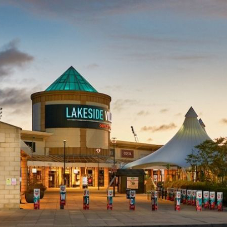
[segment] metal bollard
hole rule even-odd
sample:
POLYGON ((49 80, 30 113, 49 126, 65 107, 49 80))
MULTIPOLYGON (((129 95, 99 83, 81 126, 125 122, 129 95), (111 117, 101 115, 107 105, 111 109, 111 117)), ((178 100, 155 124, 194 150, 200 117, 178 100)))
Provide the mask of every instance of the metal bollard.
POLYGON ((40 189, 34 189, 34 195, 33 199, 34 203, 34 208, 35 210, 40 209, 40 189))
POLYGON ((205 210, 207 208, 209 208, 209 191, 203 191, 203 202, 205 210))
POLYGON ((196 211, 202 211, 202 191, 196 191, 196 211))
POLYGON ((166 192, 167 198, 167 200, 170 200, 170 188, 167 188, 167 194, 166 192))
POLYGON ((210 209, 213 210, 215 209, 215 192, 210 192, 210 209))
POLYGON ((149 195, 150 191, 147 191, 146 193, 147 195, 147 199, 148 201, 150 196, 149 195))
POLYGON ((66 203, 66 185, 61 185, 60 188, 60 209, 64 209, 64 207, 66 203))
POLYGON ((84 190, 83 201, 83 209, 85 210, 89 210, 89 190, 87 189, 84 190))
POLYGON ((223 192, 217 192, 217 207, 218 211, 223 211, 223 192))
POLYGON ((185 204, 186 204, 187 190, 186 189, 182 189, 182 196, 181 194, 182 199, 182 203, 185 204))
POLYGON ((135 197, 136 191, 134 190, 130 190, 130 194, 129 205, 129 210, 135 210, 135 197))
POLYGON ((187 205, 191 205, 191 195, 192 191, 191 190, 187 190, 187 205))
POLYGON ((181 192, 180 191, 176 191, 175 196, 175 211, 180 211, 181 196, 181 192))
POLYGON ((107 195, 107 210, 112 210, 113 208, 113 190, 108 190, 107 195))
POLYGON ((156 211, 158 208, 158 195, 157 191, 152 191, 151 193, 151 197, 152 211, 156 211))
POLYGON ((196 190, 192 190, 191 203, 192 206, 196 206, 196 193, 197 191, 196 190))

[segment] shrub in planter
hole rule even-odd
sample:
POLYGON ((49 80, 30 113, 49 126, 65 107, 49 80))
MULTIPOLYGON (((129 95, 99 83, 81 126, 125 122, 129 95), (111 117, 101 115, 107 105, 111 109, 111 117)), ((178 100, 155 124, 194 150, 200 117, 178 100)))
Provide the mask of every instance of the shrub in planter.
POLYGON ((28 187, 27 191, 25 193, 25 198, 28 203, 33 203, 34 189, 40 189, 40 198, 41 200, 44 196, 44 192, 46 189, 46 188, 43 184, 39 183, 35 183, 37 184, 30 184, 28 187))

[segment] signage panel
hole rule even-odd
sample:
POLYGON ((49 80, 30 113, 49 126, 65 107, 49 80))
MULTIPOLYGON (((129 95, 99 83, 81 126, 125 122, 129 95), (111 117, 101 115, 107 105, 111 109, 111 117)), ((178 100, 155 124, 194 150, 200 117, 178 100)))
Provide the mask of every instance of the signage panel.
POLYGON ((137 177, 127 177, 127 188, 130 189, 138 189, 139 178, 137 177))
POLYGON ((89 105, 69 104, 56 104, 52 105, 46 105, 45 108, 45 127, 48 128, 90 128, 106 130, 110 131, 111 127, 112 116, 108 109, 101 107, 89 105))
POLYGON ((121 150, 121 157, 128 158, 134 158, 134 150, 121 150))

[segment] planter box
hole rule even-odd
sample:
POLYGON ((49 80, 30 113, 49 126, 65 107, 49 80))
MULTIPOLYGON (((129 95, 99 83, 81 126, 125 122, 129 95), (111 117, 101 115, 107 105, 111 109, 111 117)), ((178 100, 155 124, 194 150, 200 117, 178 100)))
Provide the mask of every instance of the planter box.
MULTIPOLYGON (((34 201, 33 202, 34 196, 34 192, 25 192, 25 198, 27 203, 33 203, 34 201)), ((44 191, 40 191, 40 198, 41 200, 44 196, 44 191)))

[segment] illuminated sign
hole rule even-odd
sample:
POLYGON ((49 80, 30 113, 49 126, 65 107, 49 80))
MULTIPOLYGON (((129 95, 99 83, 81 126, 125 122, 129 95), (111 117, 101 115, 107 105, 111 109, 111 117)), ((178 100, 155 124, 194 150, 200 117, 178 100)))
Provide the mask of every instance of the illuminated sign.
POLYGON ((90 128, 106 130, 110 131, 111 130, 111 126, 112 116, 108 109, 106 109, 102 107, 87 105, 71 104, 56 104, 52 105, 46 105, 45 108, 45 127, 48 128, 90 128))
POLYGON ((68 107, 67 105, 66 110, 66 118, 70 120, 72 119, 79 120, 85 120, 100 121, 111 122, 111 113, 108 111, 101 108, 93 107, 89 106, 82 106, 80 105, 76 107, 74 106, 68 107))

